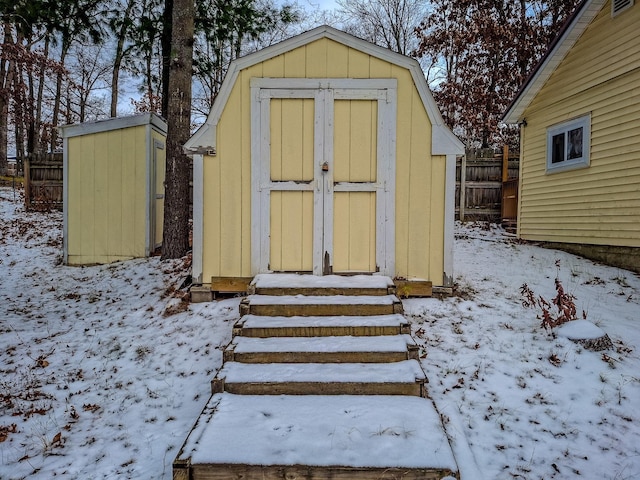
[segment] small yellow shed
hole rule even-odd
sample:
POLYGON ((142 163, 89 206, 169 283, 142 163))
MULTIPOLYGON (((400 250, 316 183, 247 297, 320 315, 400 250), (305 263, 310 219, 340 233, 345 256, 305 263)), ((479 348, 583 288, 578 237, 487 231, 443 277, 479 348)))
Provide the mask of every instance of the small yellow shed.
POLYGON ((194 158, 193 283, 207 285, 214 279, 250 278, 261 272, 303 272, 318 275, 328 274, 377 273, 412 280, 430 281, 435 285, 451 285, 456 156, 464 153, 463 145, 444 124, 418 62, 325 25, 233 61, 206 122, 185 145, 194 158))
POLYGON ((73 265, 102 264, 139 257, 149 256, 162 242, 164 191, 166 122, 155 114, 143 114, 134 116, 66 126, 60 128, 64 144, 63 204, 64 230, 64 263, 73 265))

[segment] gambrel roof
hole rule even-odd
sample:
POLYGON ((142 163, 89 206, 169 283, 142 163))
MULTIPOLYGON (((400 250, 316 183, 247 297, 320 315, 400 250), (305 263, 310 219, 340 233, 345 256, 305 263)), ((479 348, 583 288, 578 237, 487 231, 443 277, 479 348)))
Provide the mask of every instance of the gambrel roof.
POLYGON ((185 149, 193 153, 211 151, 216 151, 216 128, 240 71, 323 38, 327 38, 344 45, 379 59, 409 70, 432 125, 432 155, 464 154, 464 146, 445 124, 428 86, 422 70, 416 60, 394 52, 325 25, 316 28, 263 49, 259 51, 237 59, 232 62, 206 121, 185 144, 185 149))

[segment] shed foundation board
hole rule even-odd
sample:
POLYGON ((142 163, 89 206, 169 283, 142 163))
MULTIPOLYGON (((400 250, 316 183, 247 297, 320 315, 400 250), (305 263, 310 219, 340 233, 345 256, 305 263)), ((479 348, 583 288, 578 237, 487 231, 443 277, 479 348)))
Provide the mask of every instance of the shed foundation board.
POLYGON ((457 467, 438 414, 430 400, 418 397, 384 396, 270 396, 244 396, 222 393, 212 396, 185 443, 176 461, 177 464, 204 465, 305 465, 311 467, 331 467, 437 469, 457 472, 457 467))

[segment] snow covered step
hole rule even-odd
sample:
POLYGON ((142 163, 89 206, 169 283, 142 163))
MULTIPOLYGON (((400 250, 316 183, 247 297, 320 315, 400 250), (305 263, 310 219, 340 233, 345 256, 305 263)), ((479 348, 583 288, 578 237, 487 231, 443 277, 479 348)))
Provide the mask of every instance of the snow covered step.
POLYGON ((387 396, 241 396, 223 393, 212 396, 185 442, 174 463, 174 478, 199 480, 204 479, 242 478, 246 480, 279 479, 378 479, 433 480, 451 476, 457 478, 458 469, 438 414, 430 400, 417 397, 387 396))
POLYGON ((336 275, 320 276, 293 274, 260 274, 255 277, 250 286, 250 293, 264 295, 305 295, 318 296, 351 295, 382 296, 395 293, 395 285, 391 278, 386 276, 368 275, 340 276, 336 275))
POLYGON ((401 314, 366 316, 324 316, 320 317, 312 316, 305 317, 297 316, 286 317, 278 316, 259 316, 249 314, 241 318, 234 326, 234 335, 252 337, 303 337, 326 336, 372 336, 410 334, 410 326, 406 319, 401 314))
POLYGON ((296 363, 248 364, 236 362, 227 362, 212 381, 212 394, 224 392, 246 395, 402 395, 425 396, 426 377, 418 361, 413 359, 392 363, 350 363, 346 364, 296 363))
POLYGON ((396 362, 411 359, 418 359, 418 347, 410 335, 396 335, 392 336, 374 336, 364 337, 342 336, 333 336, 312 338, 304 337, 277 337, 267 338, 235 337, 224 353, 224 362, 234 361, 245 363, 370 363, 396 362))
POLYGON ((372 315, 399 314, 403 313, 402 302, 394 295, 372 296, 348 296, 336 295, 330 296, 316 295, 312 296, 300 295, 250 295, 240 303, 240 316, 250 314, 268 316, 328 316, 351 315, 372 315))

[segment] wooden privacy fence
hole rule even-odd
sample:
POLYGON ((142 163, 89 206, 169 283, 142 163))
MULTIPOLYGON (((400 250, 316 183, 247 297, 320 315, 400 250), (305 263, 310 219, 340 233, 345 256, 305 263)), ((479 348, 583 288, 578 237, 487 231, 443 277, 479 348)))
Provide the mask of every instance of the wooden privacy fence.
POLYGON ((25 160, 24 166, 25 204, 27 209, 57 209, 62 210, 63 206, 63 153, 49 153, 47 154, 28 154, 25 160))
POLYGON ((511 154, 506 146, 501 152, 496 152, 490 149, 476 150, 468 150, 465 156, 457 160, 456 177, 456 218, 463 221, 468 220, 482 220, 496 222, 502 222, 509 226, 515 225, 517 214, 517 192, 519 168, 519 158, 517 154, 511 154))

